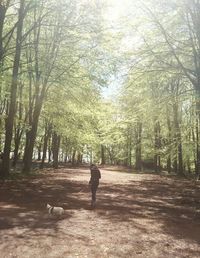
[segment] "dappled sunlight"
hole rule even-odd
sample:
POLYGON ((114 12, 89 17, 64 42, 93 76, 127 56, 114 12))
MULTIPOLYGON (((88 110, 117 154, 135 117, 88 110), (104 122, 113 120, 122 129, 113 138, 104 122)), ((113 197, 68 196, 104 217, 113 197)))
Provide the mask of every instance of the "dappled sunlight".
POLYGON ((177 1, 173 0, 43 0, 0 0, 0 254, 0 258, 36 258, 56 257, 71 258, 198 258, 200 253, 200 70, 200 1, 192 0, 177 1))
POLYGON ((90 194, 88 186, 89 172, 87 168, 74 169, 62 168, 55 173, 53 170, 45 171, 32 179, 19 182, 6 182, 0 192, 2 201, 0 211, 1 231, 0 235, 3 242, 0 247, 3 254, 17 246, 16 253, 19 254, 23 253, 36 255, 40 253, 44 256, 51 250, 55 257, 67 255, 83 254, 91 258, 93 252, 96 256, 107 257, 122 257, 132 253, 145 256, 150 252, 157 257, 164 257, 170 250, 170 255, 175 255, 182 249, 187 250, 178 257, 185 257, 190 253, 196 255, 199 251, 200 236, 198 228, 200 224, 200 218, 199 185, 195 185, 192 181, 178 180, 162 177, 158 175, 140 174, 129 174, 105 169, 101 169, 102 177, 98 191, 96 209, 90 210, 90 194), (65 211, 63 218, 55 218, 48 215, 45 203, 63 207, 65 211), (185 200, 191 200, 190 204, 185 200), (23 245, 26 240, 26 247, 23 245), (120 245, 120 249, 115 247, 120 245), (18 194, 15 193, 18 188, 18 194))

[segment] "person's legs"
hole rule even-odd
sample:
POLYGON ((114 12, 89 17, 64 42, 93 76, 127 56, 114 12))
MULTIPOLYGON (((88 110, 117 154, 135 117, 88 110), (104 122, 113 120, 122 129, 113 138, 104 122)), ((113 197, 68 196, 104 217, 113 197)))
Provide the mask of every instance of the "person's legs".
POLYGON ((96 200, 96 195, 97 187, 98 186, 94 185, 92 187, 92 201, 95 202, 96 200))
POLYGON ((96 201, 96 193, 98 186, 98 184, 96 183, 94 184, 92 184, 91 187, 92 197, 92 201, 91 205, 94 206, 96 201))

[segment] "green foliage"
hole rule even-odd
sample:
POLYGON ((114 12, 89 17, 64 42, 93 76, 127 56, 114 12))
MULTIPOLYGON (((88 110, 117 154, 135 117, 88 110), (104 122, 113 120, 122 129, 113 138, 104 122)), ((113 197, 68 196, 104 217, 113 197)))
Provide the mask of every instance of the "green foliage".
MULTIPOLYGON (((54 1, 33 0, 35 1, 25 1, 25 8, 19 72, 17 79, 18 83, 14 124, 13 143, 12 148, 16 147, 16 139, 20 140, 20 149, 24 153, 25 145, 30 142, 29 134, 33 133, 34 125, 37 124, 34 141, 36 147, 44 143, 47 124, 52 126, 51 130, 61 137, 61 143, 60 150, 71 156, 76 150, 76 155, 88 153, 97 161, 102 160, 104 155, 107 163, 133 165, 140 154, 143 160, 158 160, 165 168, 170 158, 172 163, 178 160, 179 170, 182 165, 185 170, 189 169, 189 162, 194 170, 194 163, 200 159, 198 152, 199 146, 199 116, 200 77, 199 72, 200 62, 199 29, 195 19, 200 17, 199 8, 191 1, 183 1, 179 3, 173 0, 167 1, 127 1, 129 6, 118 13, 125 11, 121 18, 109 17, 107 1, 78 1, 64 0, 54 1), (114 78, 119 90, 117 97, 112 96, 110 100, 102 99, 101 90, 111 84, 114 78)), ((8 5, 2 28, 0 56, 0 138, 1 150, 5 139, 5 120, 8 114, 8 110, 11 94, 12 71, 14 65, 17 17, 19 3, 15 1, 5 1, 8 5)))

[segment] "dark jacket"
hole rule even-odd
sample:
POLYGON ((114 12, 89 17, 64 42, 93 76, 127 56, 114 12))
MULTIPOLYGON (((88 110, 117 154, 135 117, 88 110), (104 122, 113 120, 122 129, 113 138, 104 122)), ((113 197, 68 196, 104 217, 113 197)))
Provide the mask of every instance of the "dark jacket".
POLYGON ((100 177, 101 179, 101 174, 99 169, 97 167, 93 167, 89 170, 91 170, 91 177, 89 183, 92 184, 96 184, 97 183, 98 185, 99 181, 100 177))

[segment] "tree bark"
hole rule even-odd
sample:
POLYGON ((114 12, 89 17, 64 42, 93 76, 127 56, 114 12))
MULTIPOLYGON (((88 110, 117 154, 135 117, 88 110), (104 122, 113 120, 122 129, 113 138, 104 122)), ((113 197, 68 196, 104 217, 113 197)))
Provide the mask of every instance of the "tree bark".
POLYGON ((45 130, 44 141, 43 148, 43 152, 42 161, 40 165, 40 168, 43 169, 44 167, 44 165, 46 157, 47 150, 48 144, 48 142, 50 138, 51 132, 51 124, 47 123, 46 122, 45 130))
POLYGON ((40 161, 41 161, 41 153, 42 147, 42 143, 39 143, 38 148, 38 155, 37 160, 40 161))
POLYGON ((75 163, 76 150, 73 150, 72 157, 72 165, 76 164, 75 163))
POLYGON ((44 95, 43 97, 43 93, 38 99, 35 105, 32 123, 30 131, 27 133, 26 144, 23 161, 24 161, 24 165, 23 170, 24 173, 29 173, 31 169, 32 159, 34 145, 37 133, 38 124, 42 106, 44 95))
POLYGON ((13 133, 14 118, 16 110, 16 98, 18 83, 18 74, 20 61, 21 51, 22 32, 24 16, 24 6, 25 0, 21 0, 20 2, 20 6, 18 16, 17 34, 16 39, 16 47, 14 61, 13 68, 12 77, 10 100, 9 106, 8 115, 6 119, 6 126, 5 124, 6 130, 4 152, 2 165, 1 176, 4 178, 8 176, 10 171, 10 158, 11 144, 13 133))
POLYGON ((20 156, 19 153, 20 142, 21 142, 22 131, 18 128, 15 136, 15 140, 13 141, 15 141, 15 145, 14 154, 12 165, 14 167, 16 167, 19 157, 20 156))
POLYGON ((136 147, 135 151, 136 155, 135 168, 137 170, 141 170, 142 168, 142 123, 140 122, 138 122, 136 126, 135 132, 136 138, 136 147))
MULTIPOLYGON (((19 92, 19 96, 18 113, 18 117, 19 121, 16 127, 18 127, 15 130, 15 137, 14 141, 15 143, 14 156, 12 164, 13 167, 16 167, 19 156, 19 150, 21 139, 23 133, 23 129, 21 125, 21 122, 23 114, 22 99, 23 88, 23 84, 20 84, 19 92)), ((25 120, 26 122, 26 117, 25 120)))
POLYGON ((1 63, 2 65, 4 51, 3 46, 3 31, 5 16, 6 12, 6 8, 5 5, 4 5, 0 3, 0 66, 1 68, 1 63))
POLYGON ((105 148, 103 144, 101 144, 101 165, 105 165, 105 148))
POLYGON ((178 115, 178 103, 176 102, 174 102, 173 105, 174 122, 175 130, 175 138, 177 150, 178 164, 178 174, 183 175, 183 165, 182 144, 182 140, 180 127, 178 115))
POLYGON ((196 127, 195 125, 196 133, 196 153, 195 168, 195 173, 197 177, 198 178, 199 178, 200 170, 200 150, 199 135, 199 123, 200 119, 199 121, 200 118, 197 117, 196 120, 196 127))
POLYGON ((155 136, 154 143, 154 153, 155 151, 154 160, 154 168, 155 172, 160 172, 161 170, 161 161, 160 154, 161 142, 160 129, 160 125, 159 120, 158 122, 156 118, 154 126, 154 138, 155 136))
POLYGON ((170 118, 169 113, 169 109, 167 106, 167 119, 168 135, 168 140, 167 144, 168 144, 167 164, 167 169, 168 173, 171 173, 172 162, 171 155, 171 151, 172 135, 172 130, 170 118))
POLYGON ((60 135, 59 135, 55 132, 54 131, 52 138, 52 144, 53 160, 53 168, 57 169, 58 167, 59 149, 60 147, 60 139, 61 139, 60 135))

